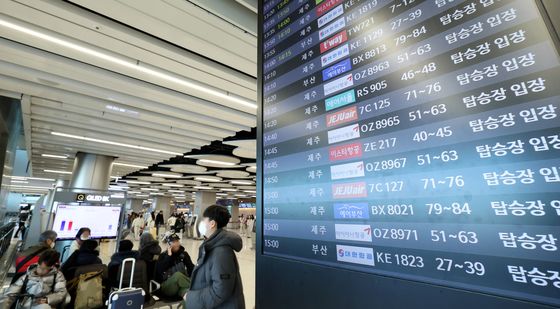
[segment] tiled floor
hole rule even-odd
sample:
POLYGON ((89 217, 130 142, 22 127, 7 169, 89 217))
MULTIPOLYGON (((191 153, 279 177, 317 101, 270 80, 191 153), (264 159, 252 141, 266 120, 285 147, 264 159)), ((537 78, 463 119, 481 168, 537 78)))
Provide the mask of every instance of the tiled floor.
MULTIPOLYGON (((247 309, 252 309, 255 305, 255 250, 251 248, 251 238, 243 237, 244 247, 237 255, 239 263, 247 309)), ((196 259, 198 255, 198 251, 201 241, 183 238, 182 243, 186 250, 189 254, 196 265, 196 259)), ((100 256, 104 263, 109 263, 111 254, 114 252, 116 243, 113 241, 102 243, 100 252, 102 256, 100 256)), ((133 241, 135 244, 134 250, 138 250, 138 241, 133 241)), ((165 249, 164 244, 161 249, 165 249)))

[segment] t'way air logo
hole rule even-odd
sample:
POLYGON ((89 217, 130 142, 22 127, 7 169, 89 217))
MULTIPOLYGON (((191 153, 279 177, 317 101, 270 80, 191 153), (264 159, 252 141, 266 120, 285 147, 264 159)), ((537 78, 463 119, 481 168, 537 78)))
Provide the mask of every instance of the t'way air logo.
POLYGON ((340 45, 348 40, 348 37, 345 29, 320 44, 320 52, 323 53, 331 49, 340 45))

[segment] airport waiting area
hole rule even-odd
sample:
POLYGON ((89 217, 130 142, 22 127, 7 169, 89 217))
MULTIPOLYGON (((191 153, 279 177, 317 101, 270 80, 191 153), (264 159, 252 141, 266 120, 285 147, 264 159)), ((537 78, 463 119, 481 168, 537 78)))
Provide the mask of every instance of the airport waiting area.
MULTIPOLYGON (((191 285, 190 278, 199 257, 202 240, 198 231, 193 230, 192 218, 182 213, 173 214, 162 224, 154 224, 158 219, 157 215, 152 219, 151 213, 131 213, 124 224, 129 228, 123 230, 122 240, 110 239, 101 240, 91 238, 91 229, 86 227, 79 228, 73 240, 63 246, 57 246, 58 234, 52 230, 43 231, 36 240, 28 239, 26 228, 21 229, 20 225, 23 221, 8 223, 1 228, 2 238, 1 249, 2 281, 3 308, 38 308, 32 302, 36 300, 28 295, 17 294, 17 290, 38 280, 52 287, 52 292, 45 295, 48 304, 54 308, 98 308, 106 306, 114 291, 133 287, 142 289, 141 297, 135 300, 147 308, 182 308, 183 296, 191 285), (45 267, 45 272, 38 275, 33 272, 45 267)), ((254 219, 241 217, 243 228, 231 229, 231 243, 235 248, 243 288, 247 290, 244 302, 248 308, 254 306, 253 293, 255 282, 255 241, 256 235, 253 229, 254 219)), ((224 220, 231 220, 229 214, 221 212, 224 220)))

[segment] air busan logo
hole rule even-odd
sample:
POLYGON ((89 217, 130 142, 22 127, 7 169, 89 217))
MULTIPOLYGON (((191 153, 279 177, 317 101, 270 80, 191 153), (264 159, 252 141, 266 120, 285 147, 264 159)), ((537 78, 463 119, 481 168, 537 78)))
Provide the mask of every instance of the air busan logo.
POLYGON ((362 147, 361 143, 354 143, 350 144, 332 147, 329 150, 329 157, 330 161, 335 161, 348 159, 360 157, 362 156, 362 147))
POLYGON ((344 179, 360 177, 363 177, 365 173, 364 168, 364 163, 361 161, 355 162, 338 165, 330 166, 331 178, 333 180, 344 179))
POLYGON ((328 143, 330 144, 348 140, 356 138, 359 138, 360 136, 359 124, 355 124, 329 131, 328 132, 328 143))
POLYGON ((351 66, 350 59, 346 59, 322 71, 323 81, 326 81, 339 75, 350 71, 352 67, 351 66))
POLYGON ((347 108, 327 115, 326 117, 327 127, 330 127, 349 122, 354 121, 358 119, 357 109, 356 105, 351 107, 347 108))
POLYGON ((333 206, 335 219, 369 219, 368 204, 366 203, 335 203, 333 206))
POLYGON ((330 36, 345 27, 346 25, 345 17, 344 16, 342 17, 323 28, 319 31, 319 39, 322 40, 330 36))
POLYGON ((357 198, 367 197, 366 184, 365 182, 358 182, 354 183, 332 184, 332 193, 334 199, 357 198))
POLYGON ((335 18, 343 14, 343 6, 342 4, 333 9, 323 16, 319 18, 318 17, 317 23, 318 21, 318 27, 320 28, 331 21, 335 18))
POLYGON ((324 91, 324 95, 326 96, 341 90, 348 87, 353 86, 353 77, 351 73, 348 74, 343 76, 330 82, 323 85, 324 91))

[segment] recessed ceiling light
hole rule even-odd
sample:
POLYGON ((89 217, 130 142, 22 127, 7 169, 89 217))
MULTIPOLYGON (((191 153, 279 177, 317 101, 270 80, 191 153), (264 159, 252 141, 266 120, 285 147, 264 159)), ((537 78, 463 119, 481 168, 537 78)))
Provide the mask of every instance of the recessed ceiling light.
POLYGON ((233 184, 244 185, 251 185, 255 183, 252 181, 236 180, 232 180, 234 181, 229 182, 233 184))
POLYGON ((214 189, 211 187, 197 186, 192 187, 196 189, 201 189, 205 190, 210 189, 214 189))
POLYGON ((237 163, 228 162, 215 160, 205 159, 200 159, 197 161, 200 161, 202 163, 219 164, 221 165, 232 166, 237 165, 237 163))
POLYGON ((30 177, 20 176, 5 176, 11 178, 15 180, 32 180, 49 181, 55 181, 55 179, 43 178, 30 177))
POLYGON ((67 171, 55 170, 45 169, 42 171, 50 173, 67 174, 72 174, 72 172, 67 171))
POLYGON ((220 182, 221 180, 221 178, 217 178, 203 177, 195 177, 194 179, 199 181, 214 182, 220 182))
POLYGON ((42 157, 53 158, 66 159, 69 157, 65 155, 60 155, 46 154, 41 154, 42 157))
POLYGON ((129 167, 141 169, 146 169, 149 167, 145 166, 137 165, 125 163, 115 162, 113 162, 113 165, 129 167))
POLYGON ((17 185, 10 185, 8 186, 14 188, 18 188, 35 189, 51 189, 51 187, 47 187, 33 186, 17 185))
MULTIPOLYGON (((140 146, 110 141, 82 136, 75 135, 58 132, 51 132, 52 135, 65 137, 94 142, 112 145, 119 146, 141 150, 167 154, 176 156, 183 154, 159 149, 140 146)), ((0 19, 0 24, 2 22, 0 19)))
POLYGON ((159 189, 153 188, 140 188, 141 191, 159 191, 159 189))
POLYGON ((221 188, 222 191, 229 191, 233 192, 237 191, 237 189, 225 188, 221 188))
POLYGON ((250 190, 246 190, 242 192, 251 193, 256 193, 256 191, 250 190))
POLYGON ((174 183, 164 183, 161 185, 168 187, 183 187, 183 185, 174 183))
POLYGON ((182 174, 177 174, 169 172, 167 173, 163 173, 164 172, 160 173, 153 173, 152 176, 155 177, 172 178, 181 178, 183 177, 182 174))

